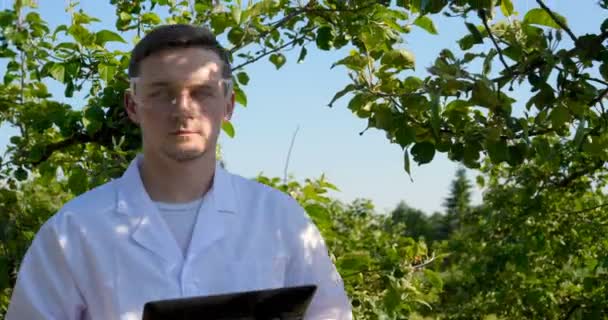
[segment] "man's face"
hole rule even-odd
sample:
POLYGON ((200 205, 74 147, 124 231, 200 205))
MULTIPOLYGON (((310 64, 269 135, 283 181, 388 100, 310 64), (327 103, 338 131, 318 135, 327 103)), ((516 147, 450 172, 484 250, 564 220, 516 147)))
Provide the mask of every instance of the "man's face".
POLYGON ((200 48, 181 48, 162 51, 146 58, 140 63, 140 75, 136 81, 135 92, 126 97, 127 110, 131 119, 141 126, 144 150, 162 157, 166 157, 180 162, 196 159, 210 152, 214 154, 222 121, 230 119, 234 106, 234 94, 226 90, 228 85, 222 78, 222 62, 218 55, 212 51, 200 48))

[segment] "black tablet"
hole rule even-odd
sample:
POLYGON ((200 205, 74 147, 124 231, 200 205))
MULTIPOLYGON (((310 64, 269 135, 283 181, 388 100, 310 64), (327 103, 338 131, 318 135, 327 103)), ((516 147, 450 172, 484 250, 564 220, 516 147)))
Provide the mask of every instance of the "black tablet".
POLYGON ((303 319, 306 310, 316 290, 316 285, 307 285, 254 291, 240 292, 217 295, 182 298, 146 302, 144 307, 143 320, 197 320, 201 319, 210 320, 234 320, 238 319, 265 320, 294 320, 303 319))

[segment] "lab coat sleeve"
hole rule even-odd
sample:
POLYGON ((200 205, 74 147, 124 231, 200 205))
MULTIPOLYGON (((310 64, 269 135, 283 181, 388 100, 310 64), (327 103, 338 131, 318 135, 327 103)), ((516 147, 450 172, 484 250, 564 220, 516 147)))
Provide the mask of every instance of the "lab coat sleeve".
POLYGON ((317 290, 305 316, 305 320, 348 320, 352 319, 352 310, 350 301, 345 291, 343 281, 330 257, 324 240, 318 229, 299 205, 294 200, 289 217, 292 230, 290 230, 292 241, 292 247, 286 275, 286 286, 292 286, 313 284, 317 285, 317 290))
POLYGON ((25 255, 19 270, 16 282, 6 316, 6 320, 40 319, 59 320, 81 320, 85 309, 82 297, 76 285, 65 259, 66 239, 59 237, 57 230, 54 226, 51 219, 41 227, 25 255))

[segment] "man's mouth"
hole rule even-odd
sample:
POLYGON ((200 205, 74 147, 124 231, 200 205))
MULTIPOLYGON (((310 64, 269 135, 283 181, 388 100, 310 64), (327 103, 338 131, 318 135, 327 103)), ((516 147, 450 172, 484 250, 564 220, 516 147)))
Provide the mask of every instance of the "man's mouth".
POLYGON ((171 133, 173 135, 189 135, 196 134, 199 132, 192 130, 178 130, 171 133))

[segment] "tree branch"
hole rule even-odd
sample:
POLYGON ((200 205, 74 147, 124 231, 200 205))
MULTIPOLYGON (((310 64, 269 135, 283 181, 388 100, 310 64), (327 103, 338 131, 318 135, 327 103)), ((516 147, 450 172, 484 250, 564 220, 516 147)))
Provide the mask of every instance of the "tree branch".
MULTIPOLYGON (((359 8, 350 9, 346 8, 338 9, 328 9, 324 8, 314 9, 312 8, 317 4, 316 0, 312 0, 304 6, 290 13, 284 17, 275 22, 273 22, 268 25, 271 29, 261 33, 256 37, 260 40, 289 22, 293 19, 304 13, 312 13, 319 14, 320 17, 323 18, 330 23, 335 24, 335 22, 320 14, 321 13, 353 12, 357 12, 371 7, 375 5, 375 3, 370 4, 359 8)), ((245 47, 251 43, 251 42, 245 44, 241 44, 230 49, 230 53, 233 53, 245 47)))
POLYGON ((569 320, 570 318, 573 314, 578 308, 578 306, 576 305, 574 306, 572 306, 565 315, 564 314, 563 320, 569 320))
POLYGON ((601 102, 604 98, 608 96, 608 88, 606 88, 594 99, 590 102, 589 103, 588 105, 591 106, 595 105, 596 103, 601 102))
POLYGON ((370 8, 376 5, 378 3, 371 3, 366 5, 358 8, 351 8, 353 9, 347 8, 327 9, 328 8, 316 9, 310 9, 306 11, 308 12, 314 13, 323 12, 335 13, 338 12, 358 12, 362 10, 370 8))
POLYGON ((598 205, 591 207, 583 209, 577 211, 563 212, 559 214, 579 214, 584 213, 598 209, 606 207, 608 207, 608 203, 603 203, 605 204, 598 205))
POLYGON ((431 258, 428 260, 420 264, 416 265, 413 266, 415 270, 417 270, 421 269, 434 262, 436 258, 434 254, 433 254, 431 258))
POLYGON ((269 51, 264 50, 262 54, 237 66, 232 68, 232 72, 242 68, 263 58, 264 57, 277 52, 289 46, 294 44, 299 41, 307 38, 305 35, 300 37, 296 38, 289 42, 279 47, 269 51))
MULTIPOLYGON (((528 132, 527 136, 530 137, 547 134, 555 131, 555 129, 551 128, 548 128, 544 129, 535 130, 528 132)), ((515 135, 515 138, 524 138, 523 133, 521 134, 515 135)))
POLYGON ((504 66, 508 71, 511 75, 512 72, 504 57, 503 52, 499 45, 490 28, 488 24, 487 16, 485 10, 480 10, 479 12, 480 16, 482 19, 484 26, 488 33, 490 38, 498 52, 499 57, 501 61, 504 66))
POLYGON ((33 168, 47 160, 55 152, 66 148, 72 145, 76 144, 85 143, 93 141, 93 138, 83 133, 79 133, 71 137, 58 142, 47 145, 44 149, 44 151, 40 159, 34 162, 30 162, 33 168))
POLYGON ((576 44, 576 43, 578 39, 567 25, 565 25, 562 21, 558 19, 554 12, 549 8, 546 6, 542 0, 536 0, 540 7, 548 13, 555 23, 559 25, 562 29, 566 31, 574 43, 576 44))
MULTIPOLYGON (((271 33, 278 29, 292 20, 303 13, 307 12, 312 6, 316 4, 316 0, 312 0, 305 5, 305 6, 294 11, 277 21, 269 24, 270 29, 264 32, 257 36, 257 39, 262 39, 271 33)), ((230 49, 230 53, 233 53, 240 49, 241 49, 250 44, 251 42, 245 44, 241 44, 230 49)))
POLYGON ((384 98, 388 100, 396 106, 404 115, 408 120, 409 121, 419 126, 423 126, 422 124, 406 112, 405 107, 398 102, 395 98, 397 95, 390 94, 376 91, 368 87, 363 87, 361 89, 373 95, 376 95, 380 97, 384 98))
POLYGON ((571 183, 581 177, 591 174, 600 169, 604 166, 604 161, 600 160, 601 161, 597 161, 593 167, 587 168, 582 170, 576 171, 566 177, 560 181, 554 183, 555 186, 560 188, 569 186, 571 183))
POLYGON ((348 278, 357 275, 362 274, 373 273, 378 272, 384 270, 381 268, 377 268, 375 269, 371 269, 363 270, 356 272, 355 272, 341 276, 344 278, 348 278))
POLYGON ((583 78, 589 81, 591 81, 608 86, 608 82, 602 80, 597 78, 591 77, 589 77, 583 76, 583 78))
MULTIPOLYGON (((608 82, 605 81, 598 78, 591 77, 587 75, 582 75, 581 77, 586 80, 591 81, 604 85, 608 86, 608 82)), ((571 73, 556 65, 555 68, 556 69, 563 72, 567 73, 571 73)))

